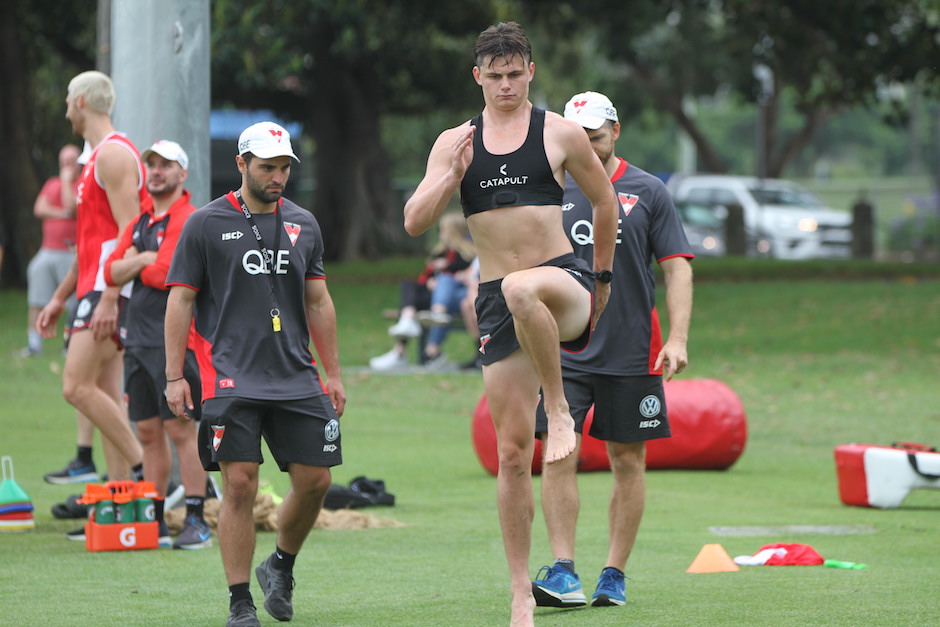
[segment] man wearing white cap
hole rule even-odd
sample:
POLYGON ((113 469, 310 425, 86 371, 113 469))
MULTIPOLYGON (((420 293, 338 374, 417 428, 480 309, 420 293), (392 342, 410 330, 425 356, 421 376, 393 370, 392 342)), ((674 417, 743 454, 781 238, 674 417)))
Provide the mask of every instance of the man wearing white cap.
MULTIPOLYGON (((174 141, 160 140, 141 154, 146 168, 146 185, 149 195, 142 203, 142 213, 128 225, 104 266, 104 276, 106 284, 118 286, 133 282, 132 294, 127 305, 126 325, 121 331, 125 346, 124 367, 124 387, 130 420, 137 424, 137 434, 144 451, 144 479, 153 482, 162 496, 166 496, 172 461, 167 435, 177 449, 182 483, 185 489, 187 513, 182 530, 173 548, 194 549, 211 546, 211 531, 203 516, 207 475, 198 458, 196 429, 193 422, 178 420, 169 408, 163 394, 166 385, 163 323, 168 291, 165 283, 171 260, 183 225, 195 208, 190 201, 190 193, 184 187, 188 172, 189 159, 182 147, 174 141)), ((160 543, 169 545, 169 532, 163 517, 163 501, 157 501, 156 517, 160 525, 160 543)), ((195 389, 199 387, 194 354, 189 353, 186 373, 195 389)))
MULTIPOLYGON (((196 211, 185 225, 167 278, 170 294, 166 316, 167 401, 178 417, 192 412, 195 404, 183 368, 187 335, 194 312, 203 397, 200 454, 208 470, 219 464, 223 479, 223 498, 218 527, 219 542, 230 595, 229 627, 260 625, 248 584, 256 537, 252 512, 257 491, 262 435, 280 469, 290 475, 291 487, 280 507, 275 551, 255 569, 268 613, 283 622, 292 619, 293 563, 317 517, 331 480, 330 468, 341 463, 340 417, 346 404, 338 354, 335 309, 326 284, 323 266, 323 238, 314 216, 282 196, 295 157, 287 129, 271 122, 261 122, 246 129, 239 138, 236 164, 242 176, 242 186, 196 211), (309 347, 311 338, 327 379, 323 384, 309 347)), ((311 614, 303 622, 314 622, 311 614)))
MULTIPOLYGON (((594 606, 614 606, 626 603, 624 570, 640 525, 644 501, 645 441, 670 436, 662 378, 669 379, 688 365, 686 346, 692 306, 691 250, 670 196, 660 180, 615 155, 615 145, 621 129, 615 107, 607 97, 594 91, 574 95, 565 107, 564 116, 583 126, 613 185, 620 202, 619 232, 613 270, 614 281, 607 312, 598 323, 591 344, 582 353, 561 355, 565 393, 577 425, 579 447, 588 409, 594 407, 590 436, 606 441, 614 482, 609 508, 609 545, 606 567, 602 570, 590 602, 594 606), (654 257, 660 265, 664 276, 669 327, 669 339, 663 344, 655 302, 654 257)), ((543 467, 542 506, 555 563, 542 569, 533 584, 533 593, 539 605, 574 608, 587 602, 574 567, 575 528, 578 514, 577 454, 563 461, 543 467)), ((593 255, 593 234, 589 202, 570 176, 566 183, 564 226, 578 256, 590 261, 593 255)), ((547 422, 541 407, 537 413, 537 431, 544 438, 547 422)))

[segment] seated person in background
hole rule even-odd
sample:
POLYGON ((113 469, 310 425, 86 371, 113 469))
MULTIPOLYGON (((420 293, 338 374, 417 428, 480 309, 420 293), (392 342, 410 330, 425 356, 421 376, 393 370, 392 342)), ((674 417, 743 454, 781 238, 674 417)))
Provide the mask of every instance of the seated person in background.
MULTIPOLYGON (((436 277, 431 295, 431 307, 428 312, 418 312, 418 319, 430 328, 424 350, 424 365, 429 368, 437 368, 446 363, 446 357, 442 351, 442 346, 448 334, 453 317, 464 313, 462 305, 467 295, 469 286, 478 282, 473 276, 473 265, 452 274, 443 272, 436 277)), ((476 328, 476 315, 474 310, 470 323, 476 328)), ((464 316, 465 325, 468 321, 464 316)), ((478 337, 476 331, 473 336, 478 337)))
POLYGON ((444 340, 452 315, 460 312, 459 303, 467 286, 455 279, 455 274, 467 269, 475 258, 476 252, 464 219, 458 212, 443 216, 440 222, 439 240, 432 250, 424 270, 416 281, 402 282, 399 319, 389 330, 389 334, 396 338, 396 344, 390 351, 380 356, 370 359, 370 367, 375 370, 387 370, 408 364, 406 351, 409 339, 421 337, 423 323, 436 328, 431 331, 439 331, 428 342, 435 342, 436 357, 441 356, 440 347, 444 340), (437 299, 432 295, 440 288, 437 299))

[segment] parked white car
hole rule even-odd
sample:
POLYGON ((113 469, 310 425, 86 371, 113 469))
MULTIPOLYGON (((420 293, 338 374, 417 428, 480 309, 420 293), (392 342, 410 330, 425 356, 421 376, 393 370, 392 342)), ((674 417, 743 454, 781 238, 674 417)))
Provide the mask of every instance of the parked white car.
POLYGON ((692 251, 696 257, 711 256, 722 256, 726 254, 725 245, 724 220, 727 214, 726 209, 722 206, 714 206, 685 201, 675 201, 674 204, 685 232, 692 251))
POLYGON ((807 189, 791 181, 726 175, 673 175, 666 184, 676 202, 688 202, 719 207, 740 205, 743 209, 745 231, 748 238, 748 254, 784 259, 847 258, 851 255, 851 214, 825 206, 820 199, 807 189))

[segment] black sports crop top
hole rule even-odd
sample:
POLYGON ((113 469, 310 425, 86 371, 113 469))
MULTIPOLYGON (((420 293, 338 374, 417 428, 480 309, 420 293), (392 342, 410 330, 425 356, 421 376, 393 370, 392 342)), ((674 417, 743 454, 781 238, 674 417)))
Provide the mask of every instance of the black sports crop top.
POLYGON ((562 205, 564 190, 554 178, 544 147, 544 130, 545 110, 532 106, 527 138, 521 147, 514 152, 503 155, 495 155, 487 152, 483 145, 483 126, 482 113, 470 121, 476 128, 473 141, 474 157, 462 180, 460 188, 461 203, 465 217, 496 208, 523 205, 562 205))

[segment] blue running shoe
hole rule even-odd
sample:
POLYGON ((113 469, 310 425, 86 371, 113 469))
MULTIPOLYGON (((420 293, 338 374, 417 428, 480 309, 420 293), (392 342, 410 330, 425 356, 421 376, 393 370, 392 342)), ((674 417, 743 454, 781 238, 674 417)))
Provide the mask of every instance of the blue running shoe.
POLYGON ((98 476, 94 463, 85 463, 76 458, 69 461, 67 465, 62 469, 58 471, 48 473, 44 475, 44 480, 49 483, 58 484, 64 484, 94 482, 98 480, 98 476))
POLYGON ((579 576, 563 566, 555 565, 542 567, 532 583, 533 595, 538 606, 559 607, 565 608, 586 606, 586 600, 579 576))
POLYGON ((617 569, 607 567, 603 570, 599 577, 595 592, 592 597, 591 605, 595 607, 608 606, 622 606, 626 603, 625 586, 625 575, 617 569))

